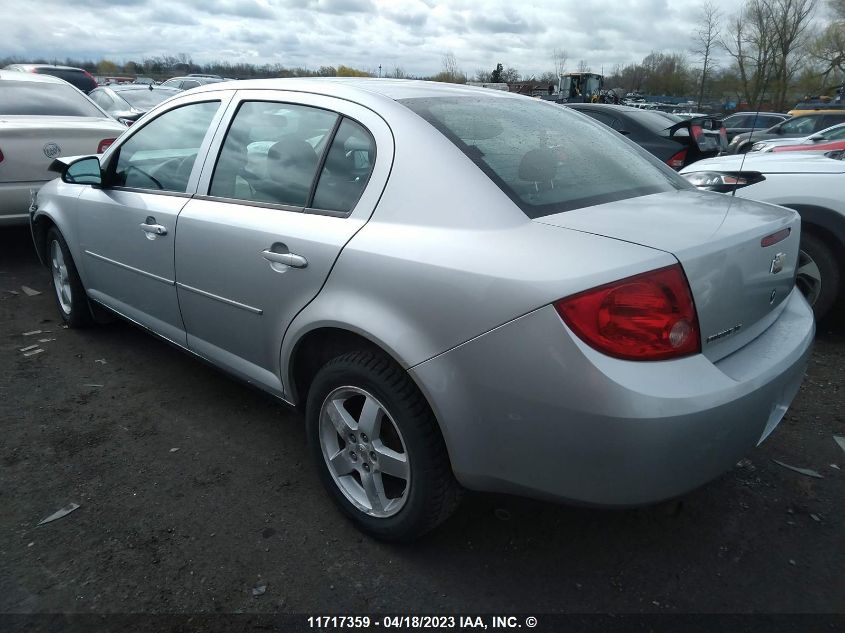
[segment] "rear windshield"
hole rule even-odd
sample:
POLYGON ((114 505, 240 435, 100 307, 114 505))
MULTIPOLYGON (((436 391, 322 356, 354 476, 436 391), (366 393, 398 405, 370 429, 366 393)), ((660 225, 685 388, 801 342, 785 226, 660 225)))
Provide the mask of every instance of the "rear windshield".
POLYGON ((25 81, 4 80, 0 89, 0 115, 72 116, 95 117, 106 117, 90 100, 70 85, 25 81))
POLYGON ((136 108, 146 110, 179 93, 178 91, 162 90, 135 89, 131 90, 125 90, 115 91, 118 95, 132 106, 136 108))
POLYGON ((528 217, 535 218, 583 207, 688 187, 683 179, 670 170, 662 168, 659 162, 637 146, 590 119, 561 106, 531 99, 476 96, 470 97, 404 99, 402 103, 435 127, 460 149, 517 204, 528 217))
MULTIPOLYGON (((665 131, 674 124, 666 114, 655 111, 638 110, 636 111, 629 111, 625 114, 630 117, 636 122, 655 133, 665 135, 669 134, 665 131)), ((677 118, 677 123, 683 119, 677 118)))

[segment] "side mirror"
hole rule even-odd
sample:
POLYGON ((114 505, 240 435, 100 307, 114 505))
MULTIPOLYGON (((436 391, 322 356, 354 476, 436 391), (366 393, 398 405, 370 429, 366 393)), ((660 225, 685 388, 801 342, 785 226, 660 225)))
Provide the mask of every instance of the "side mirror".
POLYGON ((808 140, 812 142, 817 142, 826 140, 823 134, 819 133, 812 135, 808 137, 808 140))
POLYGON ((82 184, 96 186, 102 186, 102 176, 100 163, 97 157, 93 156, 91 157, 83 157, 72 162, 64 169, 61 175, 63 182, 71 184, 82 184))

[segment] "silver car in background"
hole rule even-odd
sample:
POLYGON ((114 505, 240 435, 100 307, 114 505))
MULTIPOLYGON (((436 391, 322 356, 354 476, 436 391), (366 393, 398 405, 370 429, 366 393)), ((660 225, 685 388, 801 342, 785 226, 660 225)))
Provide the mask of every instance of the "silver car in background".
POLYGON ((383 539, 411 539, 443 521, 455 507, 462 487, 612 506, 646 504, 679 495, 716 477, 774 430, 799 388, 815 331, 812 313, 794 283, 800 233, 799 216, 783 208, 696 190, 679 176, 620 135, 565 107, 502 92, 422 82, 294 79, 213 84, 176 97, 149 112, 103 155, 55 163, 62 176, 41 189, 30 218, 36 247, 52 273, 59 310, 70 327, 88 325, 112 311, 305 411, 308 440, 322 480, 337 505, 362 529, 383 539))

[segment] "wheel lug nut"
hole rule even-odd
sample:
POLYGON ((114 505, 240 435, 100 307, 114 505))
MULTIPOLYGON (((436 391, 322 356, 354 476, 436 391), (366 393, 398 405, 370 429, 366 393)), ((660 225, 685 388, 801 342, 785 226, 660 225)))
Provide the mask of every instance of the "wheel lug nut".
POLYGON ((369 472, 370 470, 370 468, 369 464, 365 463, 364 462, 363 467, 366 472, 369 472))
POLYGON ((361 436, 361 440, 366 443, 368 440, 368 438, 366 434, 362 433, 361 436))
POLYGON ((376 461, 377 457, 375 452, 371 450, 369 454, 372 461, 376 461))
POLYGON ((353 461, 357 461, 357 455, 356 453, 351 451, 350 454, 350 459, 353 461))
POLYGON ((355 443, 356 441, 356 437, 354 433, 350 433, 349 436, 349 438, 350 442, 355 443))

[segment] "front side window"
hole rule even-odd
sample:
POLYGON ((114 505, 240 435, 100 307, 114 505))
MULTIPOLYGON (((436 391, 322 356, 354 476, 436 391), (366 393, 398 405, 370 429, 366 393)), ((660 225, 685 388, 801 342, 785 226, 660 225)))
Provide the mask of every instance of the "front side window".
MULTIPOLYGON (((565 107, 533 100, 509 97, 443 97, 406 99, 399 101, 427 121, 458 147, 531 219, 570 210, 650 194, 688 188, 688 184, 679 176, 659 166, 659 161, 620 135, 565 107)), ((661 118, 663 128, 671 127, 671 122, 661 118)))
POLYGON ((747 115, 733 115, 723 120, 724 128, 729 129, 746 128, 751 127, 751 118, 747 115))
POLYGON ((811 134, 818 119, 817 117, 800 117, 798 118, 789 120, 781 125, 780 129, 782 133, 799 135, 804 134, 811 134))
POLYGON ((120 146, 112 181, 115 186, 175 192, 186 192, 189 178, 205 135, 220 105, 218 101, 188 104, 166 112, 147 124, 120 146))
POLYGON ((95 103, 108 112, 112 109, 115 104, 114 99, 104 90, 94 90, 89 96, 95 103))
POLYGON ((311 107, 275 102, 256 102, 244 102, 236 114, 224 141, 212 178, 209 192, 212 196, 300 207, 307 206, 321 158, 338 118, 337 113, 311 107))

